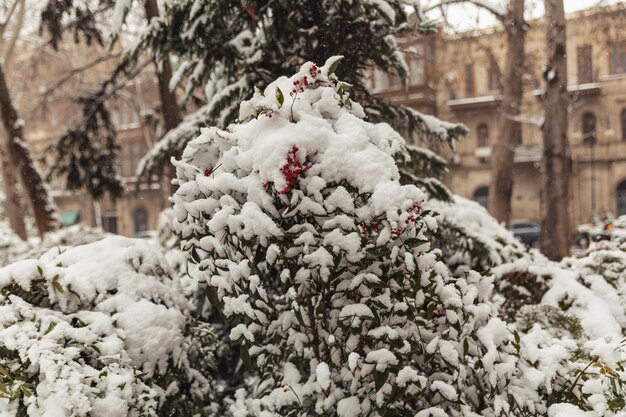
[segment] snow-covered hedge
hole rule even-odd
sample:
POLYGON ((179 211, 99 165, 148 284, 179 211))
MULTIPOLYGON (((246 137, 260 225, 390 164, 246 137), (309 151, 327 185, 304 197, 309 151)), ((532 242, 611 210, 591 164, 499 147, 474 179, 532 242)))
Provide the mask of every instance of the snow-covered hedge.
POLYGON ((0 269, 0 414, 4 416, 119 416, 194 415, 209 403, 207 393, 208 383, 189 361, 199 356, 210 365, 211 329, 204 326, 198 326, 186 316, 188 304, 161 253, 150 242, 111 236, 97 242, 68 249, 54 248, 39 258, 20 261, 0 269))

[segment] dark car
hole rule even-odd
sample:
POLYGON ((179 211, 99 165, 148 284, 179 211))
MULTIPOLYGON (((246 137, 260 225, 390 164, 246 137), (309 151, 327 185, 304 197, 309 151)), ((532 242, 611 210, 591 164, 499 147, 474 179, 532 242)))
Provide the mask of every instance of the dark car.
POLYGON ((509 223, 508 229, 523 243, 528 246, 536 246, 539 242, 541 231, 541 226, 539 222, 531 220, 514 220, 509 223))

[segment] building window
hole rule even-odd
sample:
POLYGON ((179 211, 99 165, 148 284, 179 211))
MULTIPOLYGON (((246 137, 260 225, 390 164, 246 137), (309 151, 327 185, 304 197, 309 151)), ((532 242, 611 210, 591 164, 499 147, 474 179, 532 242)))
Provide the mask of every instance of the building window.
POLYGON ((489 188, 485 186, 481 187, 479 187, 474 193, 474 200, 478 203, 485 208, 488 208, 488 200, 489 188))
POLYGON ((617 212, 617 216, 626 215, 626 180, 624 180, 617 186, 616 191, 617 212))
POLYGON ((466 92, 466 96, 473 96, 475 92, 474 73, 474 71, 473 64, 466 64, 465 69, 466 92))
POLYGON ((578 83, 581 84, 589 83, 593 81, 593 72, 592 49, 592 45, 584 45, 577 48, 577 73, 578 83))
POLYGON ((141 140, 134 140, 123 143, 123 152, 121 156, 122 166, 122 175, 125 177, 134 177, 136 174, 136 170, 140 161, 147 151, 145 143, 141 140))
POLYGON ((623 108, 621 112, 621 122, 622 134, 622 138, 625 142, 626 140, 626 108, 623 108))
POLYGON ((500 90, 501 86, 500 79, 500 73, 496 63, 492 63, 489 68, 488 75, 488 91, 496 91, 500 90))
POLYGON ((140 234, 138 233, 144 232, 148 230, 148 219, 147 212, 144 207, 139 207, 135 209, 133 217, 134 217, 134 224, 135 234, 140 234))
POLYGON ((488 125, 483 123, 478 126, 477 133, 477 146, 480 147, 488 147, 489 145, 489 132, 488 125))
POLYGON ((611 45, 609 50, 610 66, 610 74, 619 74, 626 73, 626 42, 611 45))
POLYGON ((409 62, 409 72, 410 70, 409 79, 409 85, 414 86, 419 86, 424 85, 425 71, 425 60, 422 52, 420 53, 415 53, 411 54, 409 62))
POLYGON ((101 219, 102 221, 102 227, 105 232, 110 233, 116 234, 118 233, 117 222, 117 216, 115 212, 108 212, 104 214, 103 214, 101 219))
POLYGON ((589 112, 585 112, 582 117, 582 123, 583 143, 588 144, 594 144, 596 141, 596 118, 594 113, 589 112))

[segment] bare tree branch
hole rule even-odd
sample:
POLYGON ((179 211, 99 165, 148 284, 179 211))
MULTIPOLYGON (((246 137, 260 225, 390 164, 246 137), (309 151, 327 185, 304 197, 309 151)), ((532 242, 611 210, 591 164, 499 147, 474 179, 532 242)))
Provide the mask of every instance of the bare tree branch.
POLYGON ((504 22, 506 18, 506 15, 502 13, 494 7, 488 3, 481 0, 443 0, 435 4, 427 7, 423 9, 424 14, 425 13, 434 9, 443 7, 443 6, 455 4, 468 3, 488 11, 489 12, 502 22, 504 22))
POLYGON ((84 65, 69 70, 66 74, 51 85, 47 87, 45 91, 41 95, 41 99, 39 103, 32 112, 35 112, 42 108, 45 108, 51 96, 61 87, 75 76, 94 67, 101 63, 111 59, 118 58, 123 53, 117 52, 100 56, 84 65))
POLYGON ((26 8, 25 0, 16 0, 15 5, 20 4, 20 10, 17 16, 16 21, 14 25, 13 32, 9 41, 2 54, 2 61, 5 68, 7 68, 17 41, 18 39, 24 23, 26 8))
POLYGON ((5 17, 1 23, 0 21, 0 41, 1 41, 9 21, 17 6, 17 4, 21 1, 17 0, 16 1, 12 3, 5 17))

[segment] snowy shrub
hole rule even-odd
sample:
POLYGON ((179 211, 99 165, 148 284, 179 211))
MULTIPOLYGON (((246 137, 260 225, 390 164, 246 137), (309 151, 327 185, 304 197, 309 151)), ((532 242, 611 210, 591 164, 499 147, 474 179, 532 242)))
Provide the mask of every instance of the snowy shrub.
POLYGON ((453 279, 438 250, 431 250, 425 234, 437 224, 431 214, 424 210, 425 193, 413 185, 401 185, 396 155, 405 152, 404 140, 389 125, 365 122, 361 107, 349 98, 346 85, 331 75, 338 61, 332 58, 321 69, 308 62, 291 78, 282 77, 241 104, 239 122, 224 130, 210 127, 188 145, 181 160, 176 162, 179 188, 174 196, 174 229, 183 241, 183 247, 194 267, 190 272, 207 284, 210 299, 233 324, 230 339, 240 344, 241 360, 258 376, 252 395, 240 390, 232 409, 235 415, 294 416, 315 415, 362 416, 447 415, 457 416, 484 411, 487 415, 502 414, 507 408, 506 385, 515 368, 515 339, 506 324, 493 316, 494 308, 488 301, 492 281, 472 271, 453 279))
MULTIPOLYGON (((158 241, 164 253, 166 259, 179 278, 183 293, 189 304, 190 308, 189 314, 198 325, 211 326, 213 336, 209 365, 204 357, 194 355, 190 360, 194 368, 204 370, 203 375, 211 381, 212 391, 211 395, 212 403, 210 416, 222 416, 233 397, 236 390, 245 386, 246 372, 239 358, 237 347, 232 345, 229 335, 232 326, 226 323, 209 301, 207 295, 207 283, 194 278, 195 273, 189 273, 189 269, 194 270, 196 265, 188 264, 185 253, 180 248, 180 239, 173 231, 171 225, 173 217, 173 209, 167 209, 161 213, 157 227, 158 241)), ((199 338, 194 338, 193 342, 198 342, 199 338)))
POLYGON ((8 416, 149 416, 164 415, 191 416, 201 412, 209 400, 208 383, 191 364, 198 356, 210 367, 213 335, 211 328, 186 318, 187 302, 182 296, 178 283, 159 251, 152 245, 143 241, 112 236, 96 242, 65 250, 54 248, 38 259, 23 260, 0 269, 0 414, 8 416))
POLYGON ((522 259, 494 268, 496 279, 496 302, 500 305, 505 317, 514 317, 521 335, 521 380, 512 381, 512 385, 525 386, 528 407, 538 413, 550 406, 550 415, 562 417, 571 416, 574 412, 593 411, 589 416, 611 416, 625 407, 626 385, 624 334, 626 327, 626 253, 618 250, 599 250, 580 258, 566 258, 560 264, 544 259, 531 262, 522 259), (512 302, 517 292, 523 299, 519 302, 512 302), (571 404, 564 407, 561 403, 571 404))
POLYGON ((438 228, 432 239, 435 246, 441 249, 448 265, 455 271, 460 272, 470 269, 481 271, 486 271, 495 266, 522 258, 527 259, 539 259, 544 258, 538 251, 527 249, 514 235, 489 214, 486 209, 476 202, 454 195, 451 202, 431 198, 425 207, 437 213, 438 228))

